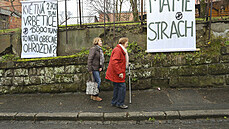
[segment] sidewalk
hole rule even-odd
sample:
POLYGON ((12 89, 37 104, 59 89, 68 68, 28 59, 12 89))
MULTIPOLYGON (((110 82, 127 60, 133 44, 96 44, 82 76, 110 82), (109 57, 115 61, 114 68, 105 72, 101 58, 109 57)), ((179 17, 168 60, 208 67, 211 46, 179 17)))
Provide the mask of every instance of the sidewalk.
POLYGON ((127 92, 125 103, 130 107, 127 109, 121 109, 114 107, 112 107, 110 103, 112 98, 112 91, 102 91, 99 95, 103 98, 103 102, 97 102, 90 100, 90 97, 84 93, 71 93, 49 94, 22 94, 4 95, 0 95, 0 120, 96 120, 100 121, 113 120, 147 120, 150 118, 158 120, 167 119, 175 119, 216 118, 229 118, 229 87, 222 88, 215 88, 193 89, 163 89, 159 91, 155 89, 137 91, 133 91, 132 96, 132 104, 129 104, 129 92, 127 92))

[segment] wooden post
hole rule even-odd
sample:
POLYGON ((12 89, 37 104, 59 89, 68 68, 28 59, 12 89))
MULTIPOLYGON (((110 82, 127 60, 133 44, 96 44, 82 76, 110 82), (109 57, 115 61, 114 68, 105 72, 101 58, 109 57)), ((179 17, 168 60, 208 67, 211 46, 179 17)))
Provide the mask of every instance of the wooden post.
POLYGON ((67 25, 67 0, 65 0, 65 22, 66 28, 65 26, 66 32, 66 44, 68 44, 68 38, 67 25))
POLYGON ((141 0, 141 25, 143 25, 143 0, 141 0))
POLYGON ((209 42, 211 38, 211 26, 212 14, 212 0, 211 1, 210 11, 210 15, 209 28, 209 42))
POLYGON ((209 9, 209 4, 210 0, 208 0, 206 11, 206 21, 208 21, 209 9))

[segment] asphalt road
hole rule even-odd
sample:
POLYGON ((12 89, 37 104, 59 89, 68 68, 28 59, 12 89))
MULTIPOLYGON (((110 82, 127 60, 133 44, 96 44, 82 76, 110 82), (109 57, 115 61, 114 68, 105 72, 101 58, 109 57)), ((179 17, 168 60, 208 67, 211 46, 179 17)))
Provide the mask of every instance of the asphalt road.
POLYGON ((70 121, 42 121, 38 122, 28 121, 0 121, 0 129, 128 129, 179 129, 228 129, 229 127, 229 119, 198 119, 196 120, 182 120, 152 121, 142 121, 138 122, 134 121, 120 121, 110 122, 108 121, 104 123, 100 122, 92 121, 85 121, 87 122, 81 121, 74 122, 70 121))

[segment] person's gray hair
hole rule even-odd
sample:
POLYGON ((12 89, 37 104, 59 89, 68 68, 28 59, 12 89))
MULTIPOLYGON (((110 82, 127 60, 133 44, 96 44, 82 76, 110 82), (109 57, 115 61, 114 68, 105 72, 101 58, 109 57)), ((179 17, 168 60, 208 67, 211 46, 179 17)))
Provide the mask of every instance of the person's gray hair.
POLYGON ((126 44, 124 43, 128 42, 128 38, 127 37, 123 37, 119 39, 119 44, 126 44))
POLYGON ((100 39, 102 38, 97 37, 95 39, 94 37, 93 43, 94 45, 98 45, 98 42, 103 39, 100 39))

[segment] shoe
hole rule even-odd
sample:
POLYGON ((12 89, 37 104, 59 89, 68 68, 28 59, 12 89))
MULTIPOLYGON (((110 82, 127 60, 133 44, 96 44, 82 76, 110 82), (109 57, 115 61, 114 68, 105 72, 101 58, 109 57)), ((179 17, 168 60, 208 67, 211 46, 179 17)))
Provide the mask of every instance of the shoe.
POLYGON ((91 95, 90 99, 94 100, 93 99, 94 96, 91 95))
POLYGON ((121 105, 116 107, 123 109, 128 109, 128 106, 126 105, 121 105))
POLYGON ((101 98, 97 96, 93 96, 92 99, 92 100, 100 102, 101 100, 102 102, 102 98, 101 98))

